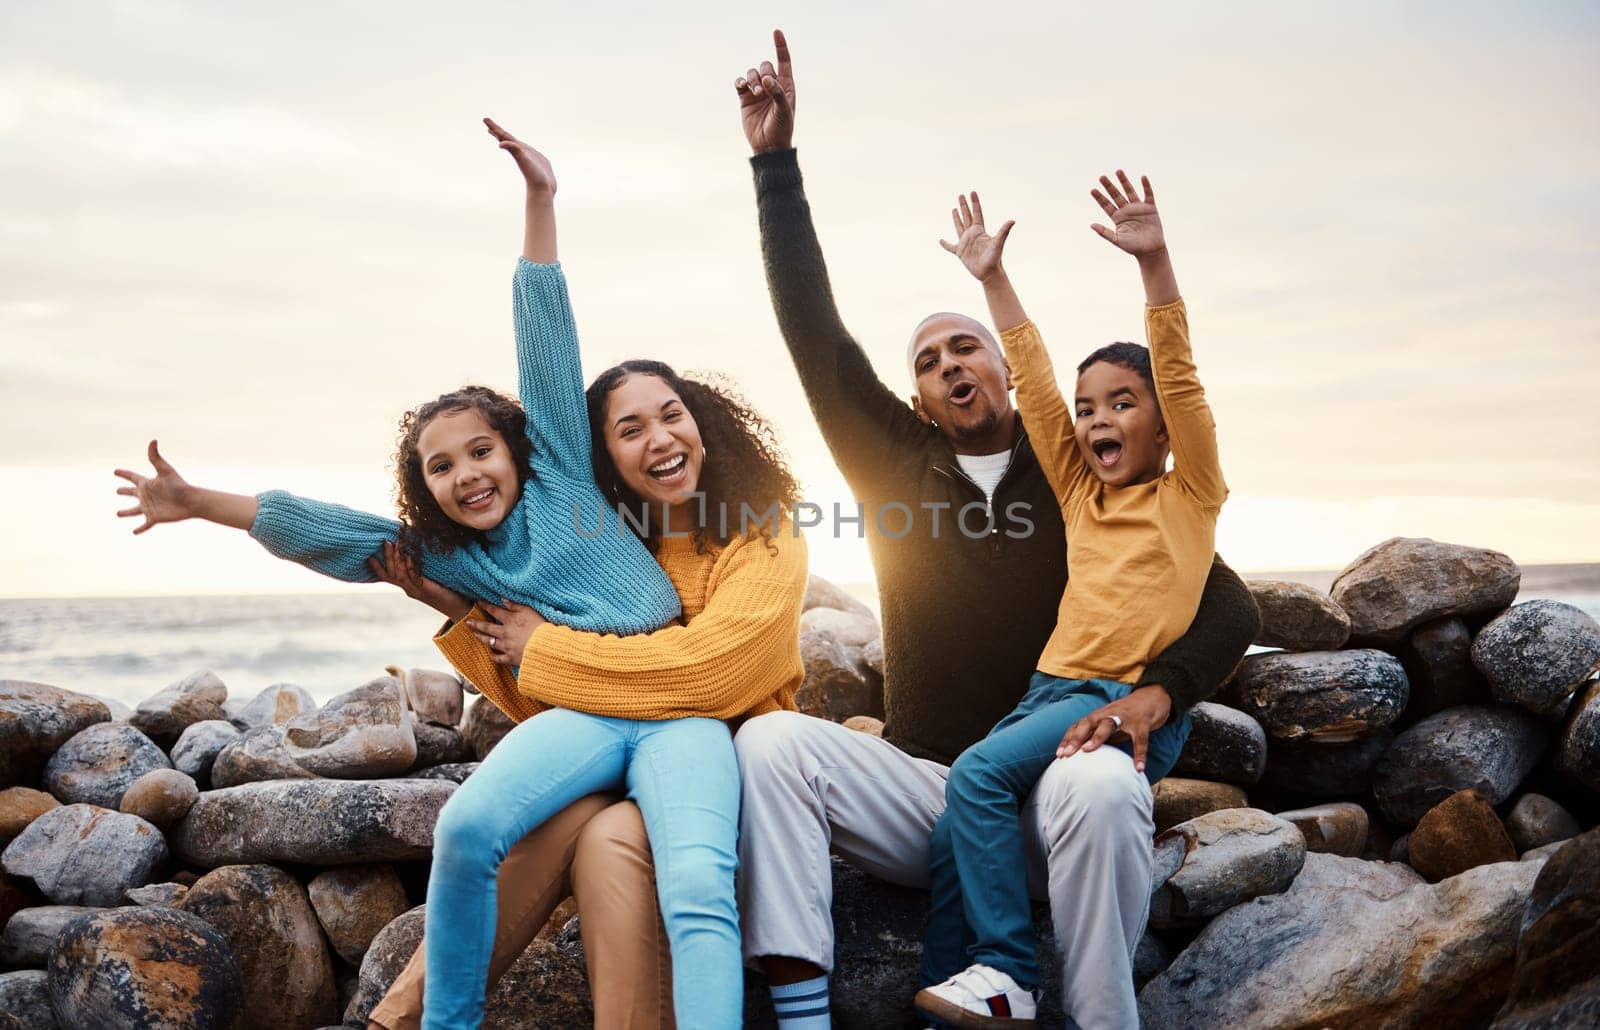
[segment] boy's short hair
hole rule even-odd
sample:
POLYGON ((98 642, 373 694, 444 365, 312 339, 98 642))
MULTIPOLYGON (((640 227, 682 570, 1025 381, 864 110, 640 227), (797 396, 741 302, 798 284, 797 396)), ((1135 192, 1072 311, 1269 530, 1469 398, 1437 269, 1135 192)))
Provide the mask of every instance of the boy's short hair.
POLYGON ((1144 346, 1132 342, 1118 341, 1101 347, 1094 351, 1077 366, 1077 371, 1080 375, 1089 367, 1101 361, 1135 372, 1140 375, 1159 405, 1159 397, 1156 392, 1149 349, 1144 346))

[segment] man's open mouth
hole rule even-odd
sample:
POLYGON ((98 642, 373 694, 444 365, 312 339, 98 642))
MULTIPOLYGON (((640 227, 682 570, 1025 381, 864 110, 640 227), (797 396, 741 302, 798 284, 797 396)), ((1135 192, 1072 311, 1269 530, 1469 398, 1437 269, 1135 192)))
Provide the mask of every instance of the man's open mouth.
POLYGON ((950 403, 962 405, 971 401, 977 395, 977 387, 975 383, 968 381, 956 384, 949 392, 948 399, 950 403))
POLYGON ((1091 444, 1091 448, 1098 463, 1103 467, 1109 467, 1115 464, 1120 457, 1123 448, 1120 442, 1107 439, 1102 439, 1091 444))
POLYGON ((686 456, 681 454, 650 467, 647 471, 650 476, 659 480, 669 480, 681 474, 686 464, 686 456))

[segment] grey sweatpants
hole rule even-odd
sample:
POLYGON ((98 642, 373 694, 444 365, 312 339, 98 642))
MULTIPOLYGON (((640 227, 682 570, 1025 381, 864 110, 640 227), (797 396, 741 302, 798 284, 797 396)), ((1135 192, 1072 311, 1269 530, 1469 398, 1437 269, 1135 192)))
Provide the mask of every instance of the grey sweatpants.
MULTIPOLYGON (((910 756, 879 738, 795 712, 776 712, 751 719, 734 740, 743 782, 740 837, 740 906, 745 957, 782 956, 805 960, 831 972, 834 947, 830 850, 870 874, 896 884, 925 888, 929 885, 929 839, 944 806, 947 766, 910 756)), ((1152 861, 1152 791, 1125 751, 1107 746, 1051 763, 1021 811, 1031 892, 1049 903, 1063 966, 1064 1009, 1083 1030, 1138 1027, 1131 961, 1148 915, 1152 861)))

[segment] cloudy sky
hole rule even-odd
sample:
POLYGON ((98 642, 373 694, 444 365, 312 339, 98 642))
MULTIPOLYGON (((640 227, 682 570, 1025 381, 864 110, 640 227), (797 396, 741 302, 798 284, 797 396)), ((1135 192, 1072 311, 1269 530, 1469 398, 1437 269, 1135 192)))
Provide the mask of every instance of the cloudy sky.
MULTIPOLYGON (((20 2, 0 7, 0 596, 319 589, 325 580, 270 558, 237 532, 181 524, 130 537, 110 468, 139 462, 152 435, 190 480, 248 492, 279 486, 387 512, 394 423, 404 409, 469 380, 514 385, 508 282, 520 241, 520 181, 478 123, 486 113, 543 148, 557 167, 563 251, 590 373, 633 355, 729 374, 778 426, 813 499, 846 498, 798 390, 767 304, 732 78, 770 51, 771 5, 625 3, 594 10, 511 2, 232 4, 20 2)), ((823 3, 781 17, 796 56, 801 160, 842 312, 888 381, 901 388, 906 334, 931 309, 982 310, 981 291, 937 244, 957 190, 981 189, 991 217, 1016 217, 1007 267, 1063 367, 1102 342, 1141 333, 1139 281, 1132 262, 1090 233, 1094 177, 1119 166, 1156 182, 1232 489, 1218 547, 1240 569, 1336 567, 1388 535, 1418 535, 1495 547, 1524 562, 1600 560, 1600 316, 1600 8, 1591 3, 987 5, 823 3)), ((817 571, 849 581, 869 576, 860 541, 812 540, 817 571)))

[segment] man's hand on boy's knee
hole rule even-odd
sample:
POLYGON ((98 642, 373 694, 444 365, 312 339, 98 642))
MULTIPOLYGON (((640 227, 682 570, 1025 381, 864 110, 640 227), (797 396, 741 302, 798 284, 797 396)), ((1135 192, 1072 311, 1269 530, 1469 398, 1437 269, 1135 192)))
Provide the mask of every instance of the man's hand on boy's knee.
POLYGON ((1095 710, 1073 724, 1065 734, 1057 751, 1057 757, 1067 757, 1079 751, 1093 751, 1110 739, 1124 737, 1131 741, 1136 771, 1144 772, 1150 734, 1164 725, 1170 715, 1172 706, 1170 695, 1160 685, 1148 685, 1135 689, 1123 698, 1095 710))

